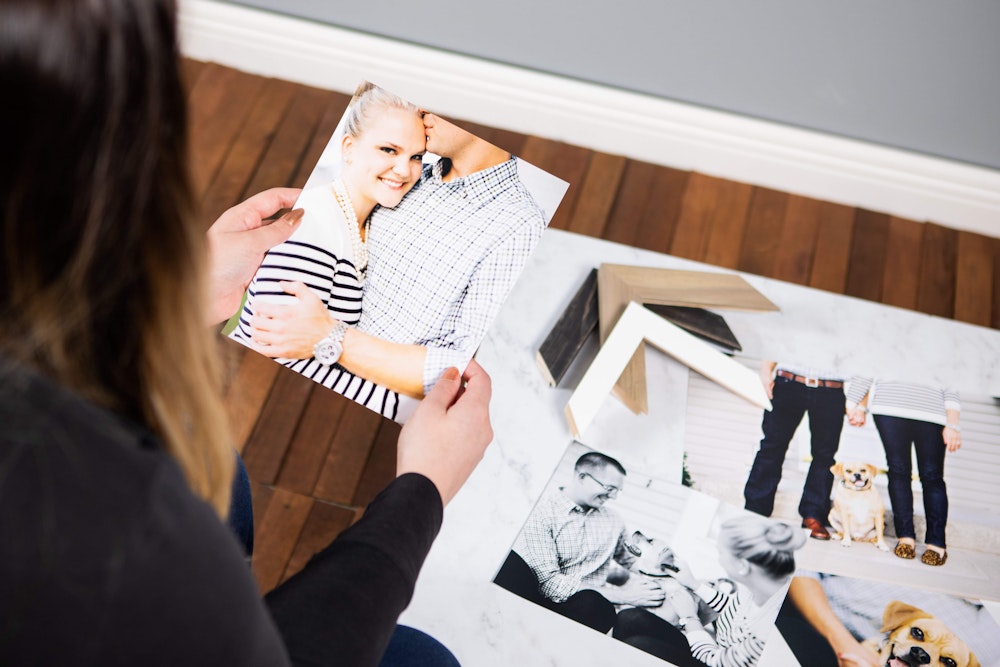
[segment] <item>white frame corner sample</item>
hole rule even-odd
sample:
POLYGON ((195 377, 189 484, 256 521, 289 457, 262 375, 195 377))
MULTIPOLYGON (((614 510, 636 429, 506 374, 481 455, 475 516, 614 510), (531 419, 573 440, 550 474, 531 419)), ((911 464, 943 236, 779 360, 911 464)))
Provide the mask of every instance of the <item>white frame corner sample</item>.
POLYGON ((633 301, 629 303, 570 398, 565 409, 568 424, 573 436, 579 438, 592 422, 605 399, 637 350, 644 341, 763 409, 770 410, 771 406, 757 373, 725 355, 699 339, 633 301))

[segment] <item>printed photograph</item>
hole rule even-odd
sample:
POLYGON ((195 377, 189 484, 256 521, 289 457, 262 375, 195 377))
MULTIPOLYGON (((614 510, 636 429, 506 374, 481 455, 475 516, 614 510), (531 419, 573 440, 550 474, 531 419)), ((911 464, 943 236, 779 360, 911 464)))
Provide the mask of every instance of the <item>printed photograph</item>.
POLYGON ((796 568, 796 552, 806 544, 806 532, 797 525, 755 515, 676 483, 650 478, 621 461, 572 442, 523 527, 493 582, 524 599, 678 666, 756 666, 774 630, 774 622, 796 568))
POLYGON ((803 526, 810 534, 808 557, 820 570, 863 576, 889 577, 964 595, 1000 599, 998 584, 990 575, 1000 558, 1000 519, 995 510, 995 488, 1000 475, 1000 462, 993 453, 1000 440, 1000 407, 992 397, 963 394, 955 388, 928 386, 863 375, 813 367, 806 364, 742 358, 741 362, 758 371, 774 408, 765 412, 736 398, 716 384, 693 371, 689 376, 683 440, 686 471, 695 489, 764 516, 770 516, 803 526))
POLYGON ((801 665, 812 667, 836 667, 847 664, 905 667, 920 665, 939 665, 951 667, 975 667, 1000 664, 1000 626, 997 622, 998 605, 881 581, 820 573, 800 572, 793 578, 788 596, 776 622, 779 631, 801 665))
POLYGON ((242 309, 226 329, 229 337, 388 418, 403 422, 448 367, 464 370, 496 317, 566 191, 568 184, 450 122, 368 81, 358 87, 342 119, 295 205, 305 211, 302 223, 289 240, 268 252, 247 292, 242 309))

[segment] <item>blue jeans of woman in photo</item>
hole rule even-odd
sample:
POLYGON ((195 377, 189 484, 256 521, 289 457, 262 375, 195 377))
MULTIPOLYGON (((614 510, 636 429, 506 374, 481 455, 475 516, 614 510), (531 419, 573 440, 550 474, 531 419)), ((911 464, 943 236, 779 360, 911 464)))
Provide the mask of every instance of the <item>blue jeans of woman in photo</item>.
POLYGON ((942 425, 930 422, 883 415, 874 415, 874 421, 885 449, 888 468, 888 488, 897 538, 906 537, 915 539, 913 511, 911 448, 915 448, 918 474, 921 483, 926 521, 925 544, 946 548, 945 533, 948 510, 948 500, 943 471, 946 448, 942 433, 942 425))

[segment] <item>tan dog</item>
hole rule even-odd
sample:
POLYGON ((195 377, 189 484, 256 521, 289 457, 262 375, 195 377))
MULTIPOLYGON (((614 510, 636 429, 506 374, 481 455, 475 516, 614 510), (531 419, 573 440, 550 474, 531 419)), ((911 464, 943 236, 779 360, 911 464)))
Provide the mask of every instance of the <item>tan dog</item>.
POLYGON ((884 540, 884 504, 873 484, 877 471, 876 466, 865 463, 842 463, 838 462, 830 469, 835 477, 834 481, 831 510, 828 519, 843 547, 851 547, 852 540, 874 542, 879 550, 885 551, 889 550, 884 540))
POLYGON ((920 609, 898 601, 891 601, 884 610, 882 631, 886 636, 867 640, 863 643, 878 653, 881 663, 886 667, 913 667, 925 665, 948 667, 981 667, 978 660, 966 644, 953 633, 944 623, 920 609))

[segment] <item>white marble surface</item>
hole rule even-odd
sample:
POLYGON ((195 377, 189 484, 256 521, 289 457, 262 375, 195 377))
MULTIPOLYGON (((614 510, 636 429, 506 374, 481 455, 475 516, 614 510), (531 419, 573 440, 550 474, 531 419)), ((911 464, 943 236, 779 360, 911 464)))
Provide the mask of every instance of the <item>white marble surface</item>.
MULTIPOLYGON (((449 646, 466 666, 599 665, 627 659, 631 665, 664 665, 661 661, 518 598, 490 582, 572 437, 563 411, 580 368, 573 367, 560 388, 549 388, 534 363, 536 350, 589 270, 603 262, 701 270, 721 270, 689 261, 549 229, 476 357, 493 377, 492 413, 496 439, 469 482, 446 510, 445 524, 423 568, 413 602, 401 621, 428 631, 449 646)), ((928 383, 945 384, 976 394, 1000 395, 1000 332, 747 275, 746 279, 782 309, 779 313, 722 312, 749 357, 809 360, 810 364, 928 383)), ((584 444, 640 464, 648 476, 678 480, 688 370, 654 350, 646 349, 650 414, 636 417, 611 396, 581 440, 584 444)), ((780 643, 772 641, 761 665, 795 664, 780 643)))

